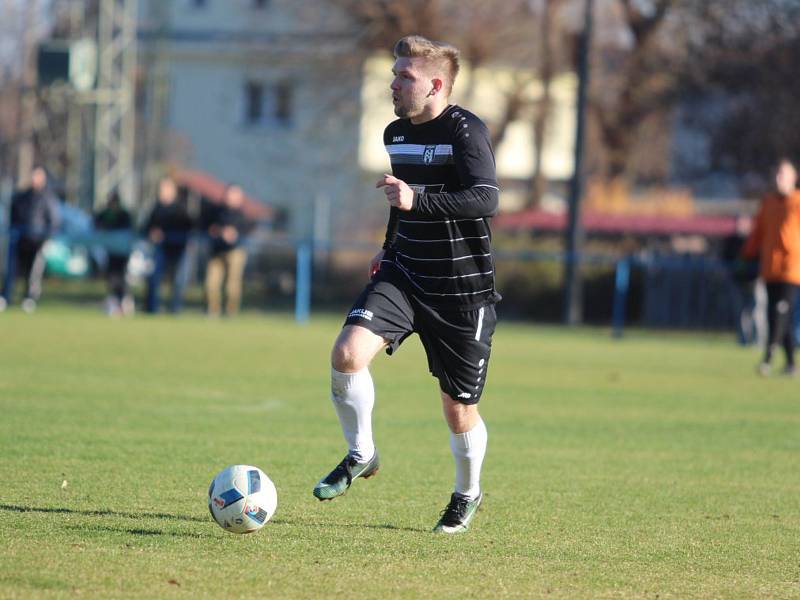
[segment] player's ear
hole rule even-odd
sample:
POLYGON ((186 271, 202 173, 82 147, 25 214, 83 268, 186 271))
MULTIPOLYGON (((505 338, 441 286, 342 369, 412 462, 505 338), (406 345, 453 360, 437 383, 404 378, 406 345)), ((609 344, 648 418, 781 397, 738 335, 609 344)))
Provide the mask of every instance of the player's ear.
POLYGON ((428 95, 432 96, 437 94, 441 92, 444 86, 443 80, 439 78, 435 78, 431 80, 431 89, 428 95))

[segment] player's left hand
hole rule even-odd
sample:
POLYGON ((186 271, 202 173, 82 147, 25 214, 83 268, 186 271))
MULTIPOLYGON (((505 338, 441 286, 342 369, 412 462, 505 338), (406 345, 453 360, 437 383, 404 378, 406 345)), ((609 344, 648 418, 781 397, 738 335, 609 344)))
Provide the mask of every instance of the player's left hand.
POLYGON ((384 192, 390 205, 399 208, 400 210, 407 211, 411 210, 413 203, 414 191, 403 181, 389 174, 385 174, 376 184, 376 188, 384 188, 384 192))

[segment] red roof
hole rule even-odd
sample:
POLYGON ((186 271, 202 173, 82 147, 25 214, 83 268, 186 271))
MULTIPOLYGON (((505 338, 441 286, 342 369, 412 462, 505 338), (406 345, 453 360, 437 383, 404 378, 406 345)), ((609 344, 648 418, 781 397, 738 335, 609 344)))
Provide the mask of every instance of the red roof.
MULTIPOLYGON (((588 212, 583 215, 584 228, 589 233, 601 233, 653 235, 695 234, 716 237, 725 236, 736 232, 736 216, 697 215, 691 216, 647 215, 625 215, 588 212)), ((528 210, 514 213, 503 213, 493 219, 493 227, 498 229, 521 230, 559 231, 566 229, 567 213, 554 213, 542 210, 528 210)))
MULTIPOLYGON (((192 170, 180 170, 175 175, 175 179, 178 184, 214 202, 221 202, 223 193, 228 184, 205 172, 192 170)), ((273 215, 273 208, 245 192, 244 196, 243 211, 249 217, 256 220, 263 220, 270 219, 273 215)))

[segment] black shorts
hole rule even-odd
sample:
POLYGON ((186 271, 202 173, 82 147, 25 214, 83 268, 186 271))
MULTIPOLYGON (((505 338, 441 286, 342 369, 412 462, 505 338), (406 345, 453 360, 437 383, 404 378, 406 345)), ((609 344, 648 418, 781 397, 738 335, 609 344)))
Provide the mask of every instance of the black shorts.
POLYGON ((400 279, 404 276, 384 267, 373 278, 349 311, 345 324, 362 326, 388 341, 387 354, 391 355, 412 332, 418 334, 425 349, 430 372, 439 379, 440 389, 462 404, 477 404, 484 388, 496 322, 494 303, 464 311, 447 311, 431 306, 409 291, 400 279))

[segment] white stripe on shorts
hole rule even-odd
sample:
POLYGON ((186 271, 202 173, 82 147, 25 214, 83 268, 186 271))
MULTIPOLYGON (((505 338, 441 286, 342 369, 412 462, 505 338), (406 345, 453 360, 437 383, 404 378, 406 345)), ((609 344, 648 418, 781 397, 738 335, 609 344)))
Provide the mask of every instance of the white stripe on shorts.
POLYGON ((478 324, 474 340, 479 341, 482 329, 484 313, 484 307, 479 308, 479 315, 478 324))

